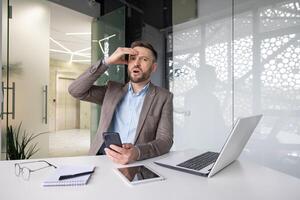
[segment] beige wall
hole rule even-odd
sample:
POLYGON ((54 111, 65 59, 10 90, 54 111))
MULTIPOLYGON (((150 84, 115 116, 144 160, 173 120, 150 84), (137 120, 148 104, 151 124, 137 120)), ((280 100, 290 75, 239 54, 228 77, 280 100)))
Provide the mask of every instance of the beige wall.
MULTIPOLYGON (((51 131, 55 131, 56 122, 55 120, 56 108, 56 104, 54 100, 56 100, 56 80, 57 76, 61 76, 69 78, 76 78, 82 73, 89 67, 89 64, 83 64, 71 63, 53 59, 50 59, 50 71, 49 92, 48 104, 49 106, 48 114, 49 120, 49 130, 51 131)), ((80 101, 80 128, 83 129, 89 129, 90 125, 90 103, 80 101)))

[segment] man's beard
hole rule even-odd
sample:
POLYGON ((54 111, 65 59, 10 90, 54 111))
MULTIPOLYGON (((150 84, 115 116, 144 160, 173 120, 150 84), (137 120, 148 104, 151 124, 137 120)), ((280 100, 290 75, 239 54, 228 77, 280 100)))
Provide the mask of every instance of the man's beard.
POLYGON ((131 82, 135 83, 139 83, 149 79, 152 71, 151 72, 151 68, 149 68, 149 70, 145 72, 144 72, 139 68, 141 75, 142 76, 134 77, 132 75, 133 71, 133 69, 131 73, 128 69, 128 75, 131 82))

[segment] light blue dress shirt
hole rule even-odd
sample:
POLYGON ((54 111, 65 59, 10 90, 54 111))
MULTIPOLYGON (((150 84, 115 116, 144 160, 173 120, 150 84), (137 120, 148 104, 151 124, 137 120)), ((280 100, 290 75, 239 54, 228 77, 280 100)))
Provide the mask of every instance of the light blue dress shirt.
POLYGON ((149 82, 148 84, 144 86, 142 90, 136 93, 134 93, 131 83, 129 83, 128 90, 124 97, 121 100, 117 106, 117 107, 114 113, 113 119, 110 125, 109 131, 116 132, 118 132, 120 135, 122 143, 130 143, 134 144, 135 137, 137 133, 136 132, 137 127, 141 110, 143 105, 144 99, 149 87, 149 82))

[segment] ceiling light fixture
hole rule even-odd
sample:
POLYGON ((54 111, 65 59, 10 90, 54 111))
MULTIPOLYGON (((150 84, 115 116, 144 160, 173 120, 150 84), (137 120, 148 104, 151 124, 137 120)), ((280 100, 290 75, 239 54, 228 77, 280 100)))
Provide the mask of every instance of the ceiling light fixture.
POLYGON ((67 54, 71 55, 73 55, 71 54, 76 55, 84 57, 89 58, 91 57, 90 54, 86 54, 75 52, 69 52, 61 50, 54 49, 50 49, 51 52, 54 52, 67 54))
POLYGON ((91 60, 90 60, 86 59, 88 60, 80 59, 82 60, 77 60, 74 59, 71 61, 76 62, 91 62, 91 60))
POLYGON ((91 35, 91 32, 67 32, 69 33, 65 33, 65 35, 69 36, 76 35, 91 35))
POLYGON ((50 41, 54 42, 56 44, 68 52, 71 52, 71 50, 67 48, 57 41, 50 37, 49 36, 50 41))
POLYGON ((86 48, 75 51, 74 52, 69 49, 57 41, 50 37, 49 40, 56 44, 64 50, 50 49, 51 52, 54 52, 66 54, 70 55, 70 59, 69 61, 70 63, 75 62, 90 62, 91 60, 90 61, 91 56, 90 53, 83 53, 81 52, 87 51, 91 49, 91 47, 86 48), (80 56, 83 57, 88 58, 90 59, 80 60, 75 60, 73 59, 74 55, 80 56))

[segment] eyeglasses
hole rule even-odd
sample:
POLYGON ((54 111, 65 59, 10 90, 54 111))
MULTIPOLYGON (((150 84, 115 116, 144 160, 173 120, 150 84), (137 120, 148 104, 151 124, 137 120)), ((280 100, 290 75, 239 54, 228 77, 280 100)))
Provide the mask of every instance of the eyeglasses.
POLYGON ((36 161, 26 162, 16 163, 14 164, 15 168, 15 175, 19 177, 20 176, 22 176, 24 180, 28 180, 30 179, 30 175, 31 173, 45 168, 52 167, 57 168, 56 166, 50 163, 45 160, 40 160, 36 161), (24 167, 20 165, 30 164, 32 163, 45 163, 48 165, 46 166, 35 169, 31 169, 25 166, 24 167))

